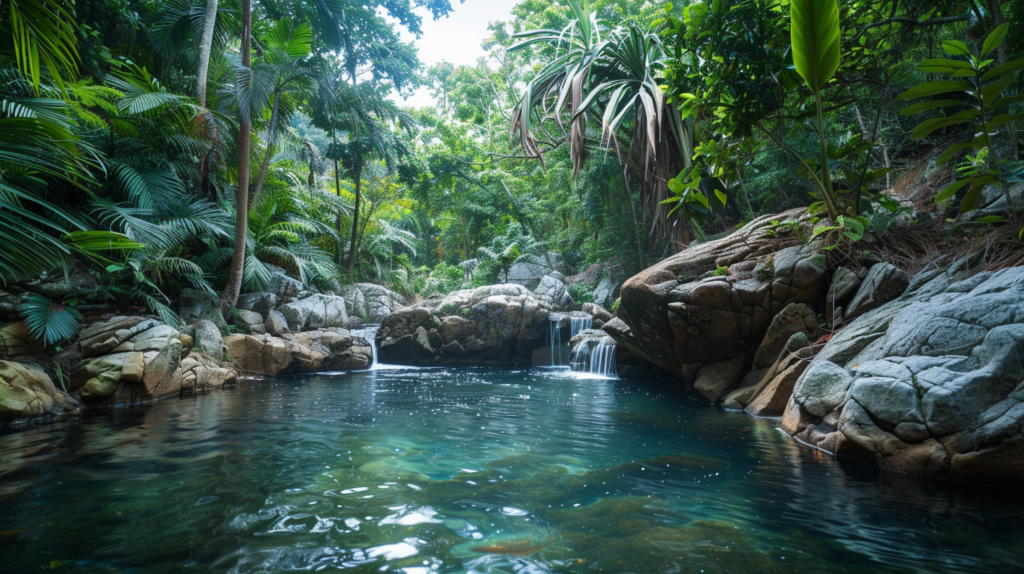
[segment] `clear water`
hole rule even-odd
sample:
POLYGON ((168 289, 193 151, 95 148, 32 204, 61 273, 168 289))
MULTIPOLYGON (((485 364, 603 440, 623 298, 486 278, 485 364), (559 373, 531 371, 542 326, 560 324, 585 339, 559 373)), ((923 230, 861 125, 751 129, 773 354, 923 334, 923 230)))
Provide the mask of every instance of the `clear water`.
POLYGON ((564 370, 425 369, 416 371, 391 370, 244 383, 236 390, 153 404, 142 415, 117 412, 0 436, 0 572, 290 572, 294 571, 534 573, 987 572, 1020 572, 1024 559, 1024 507, 1016 492, 927 482, 847 468, 782 436, 770 422, 733 414, 659 390, 656 383, 578 378, 564 370))

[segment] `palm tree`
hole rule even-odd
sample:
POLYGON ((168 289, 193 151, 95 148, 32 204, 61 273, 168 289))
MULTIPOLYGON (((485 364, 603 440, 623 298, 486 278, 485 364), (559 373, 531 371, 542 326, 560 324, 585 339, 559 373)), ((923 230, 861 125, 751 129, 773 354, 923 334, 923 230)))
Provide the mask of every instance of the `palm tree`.
POLYGON ((667 208, 660 203, 670 198, 668 181, 692 164, 693 148, 692 122, 684 119, 676 107, 668 103, 656 80, 668 59, 658 36, 635 25, 609 30, 578 0, 567 0, 574 18, 564 30, 536 30, 516 35, 523 40, 509 49, 513 51, 544 43, 555 55, 525 87, 511 117, 512 128, 527 155, 543 160, 543 153, 569 140, 576 178, 587 157, 586 120, 590 115, 601 124, 601 147, 616 149, 620 163, 641 180, 641 211, 644 217, 653 209, 653 231, 668 234, 667 208), (546 121, 554 120, 561 134, 550 134, 546 121), (570 130, 565 133, 563 112, 569 106, 570 130), (620 129, 628 126, 627 141, 619 142, 620 129), (537 130, 543 130, 545 136, 539 139, 537 130), (542 142, 548 149, 541 150, 542 142))
MULTIPOLYGON (((236 191, 236 218, 234 244, 234 249, 229 269, 228 280, 224 291, 221 296, 222 314, 227 314, 236 304, 241 291, 245 267, 248 215, 249 176, 250 164, 250 110, 247 106, 239 105, 238 160, 238 179, 236 191)), ((243 80, 242 84, 252 86, 251 55, 251 0, 242 0, 242 21, 241 60, 243 80)))
POLYGON ((200 105, 201 108, 206 108, 208 75, 210 61, 213 43, 215 26, 218 7, 218 0, 206 0, 203 24, 200 41, 200 47, 197 77, 200 105))

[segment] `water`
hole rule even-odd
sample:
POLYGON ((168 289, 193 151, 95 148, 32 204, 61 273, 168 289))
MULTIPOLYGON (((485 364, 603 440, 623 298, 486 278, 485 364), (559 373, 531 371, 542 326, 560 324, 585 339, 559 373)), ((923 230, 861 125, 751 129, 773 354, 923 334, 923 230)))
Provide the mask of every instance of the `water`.
POLYGON ((358 329, 352 329, 350 332, 354 335, 363 338, 369 342, 372 350, 372 363, 369 370, 373 371, 380 370, 412 370, 416 367, 410 367, 382 364, 378 363, 378 351, 376 341, 376 336, 380 328, 381 324, 370 324, 358 329))
POLYGON ((592 328, 593 322, 593 317, 587 314, 574 314, 570 316, 570 322, 571 338, 574 337, 584 330, 592 328))
POLYGON ((573 371, 598 377, 615 379, 618 375, 615 354, 617 346, 615 340, 609 336, 603 336, 595 342, 591 339, 582 342, 573 349, 571 361, 571 367, 573 371))
POLYGON ((356 573, 670 573, 858 573, 1019 572, 1024 559, 1024 526, 1019 489, 997 490, 924 481, 847 467, 782 435, 772 422, 734 414, 663 391, 655 383, 573 378, 569 372, 548 370, 426 369, 417 371, 388 370, 241 383, 237 390, 157 403, 135 418, 122 411, 0 436, 0 572, 241 572, 344 571, 356 573))
POLYGON ((549 314, 549 338, 551 361, 551 367, 562 367, 562 353, 561 330, 560 323, 564 316, 559 314, 549 314))

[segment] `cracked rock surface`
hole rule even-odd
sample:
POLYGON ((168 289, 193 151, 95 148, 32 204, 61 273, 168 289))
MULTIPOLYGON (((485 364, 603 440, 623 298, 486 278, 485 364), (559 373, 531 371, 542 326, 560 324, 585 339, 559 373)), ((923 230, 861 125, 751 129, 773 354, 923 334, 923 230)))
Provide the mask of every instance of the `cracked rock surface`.
POLYGON ((958 479, 1017 480, 1024 476, 1024 266, 957 279, 964 273, 938 265, 919 272, 902 297, 863 315, 833 337, 798 380, 783 420, 783 429, 806 442, 837 454, 867 460, 885 469, 926 476, 947 476, 958 479))
POLYGON ((15 362, 0 361, 0 425, 20 419, 48 416, 57 416, 77 410, 78 404, 74 399, 57 389, 49 377, 45 373, 15 362))

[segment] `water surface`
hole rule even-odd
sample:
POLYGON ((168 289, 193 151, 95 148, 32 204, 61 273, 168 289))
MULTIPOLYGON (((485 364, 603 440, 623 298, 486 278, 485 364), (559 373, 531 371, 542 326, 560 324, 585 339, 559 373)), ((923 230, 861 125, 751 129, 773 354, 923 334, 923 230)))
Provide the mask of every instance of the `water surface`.
POLYGON ((577 378, 562 370, 421 369, 388 370, 243 383, 237 390, 157 403, 141 413, 99 414, 0 437, 0 572, 265 572, 332 571, 426 574, 438 572, 508 573, 809 572, 1019 572, 1024 561, 1024 506, 1016 492, 921 481, 841 465, 819 452, 799 446, 777 431, 774 422, 733 414, 665 390, 659 383, 577 378))

